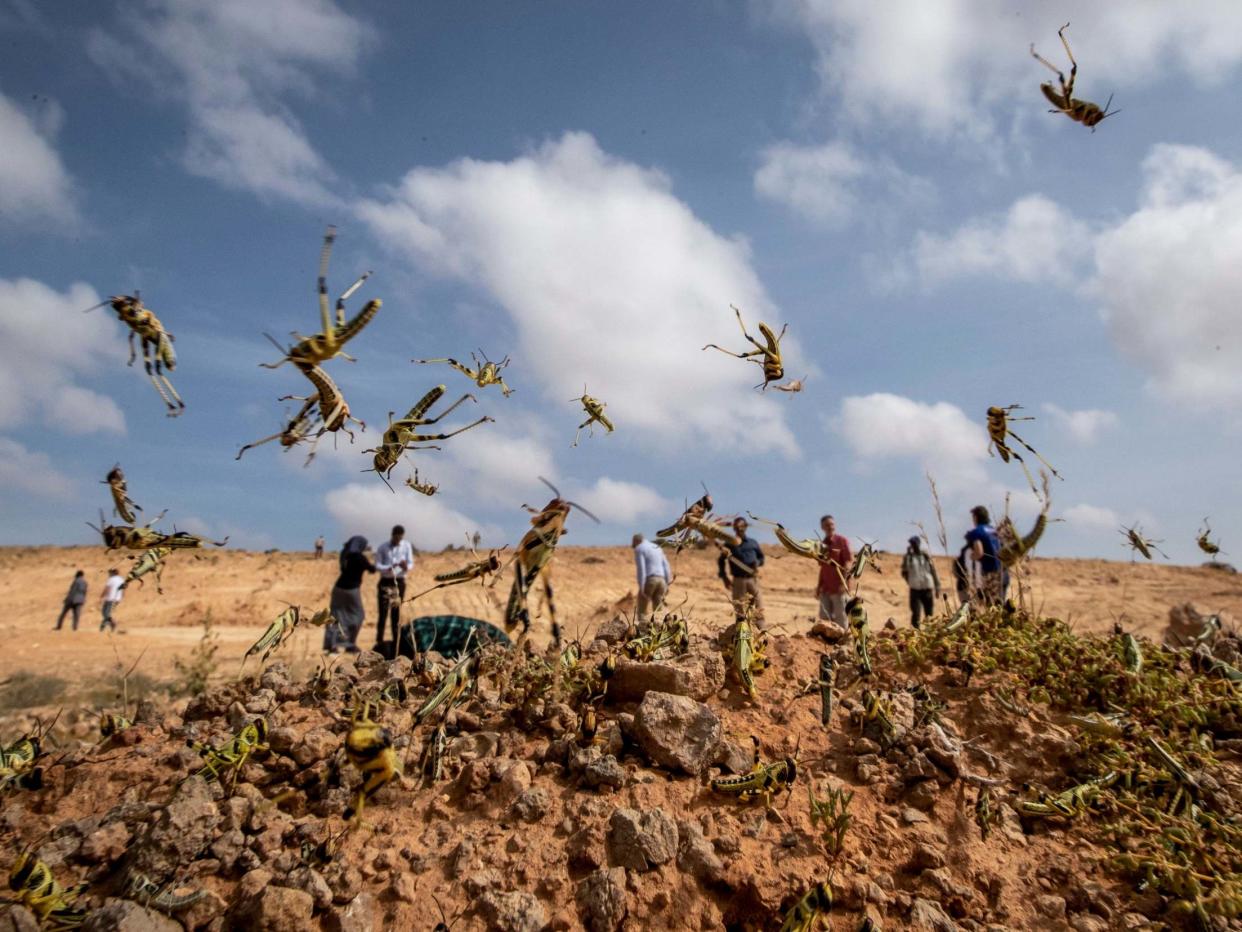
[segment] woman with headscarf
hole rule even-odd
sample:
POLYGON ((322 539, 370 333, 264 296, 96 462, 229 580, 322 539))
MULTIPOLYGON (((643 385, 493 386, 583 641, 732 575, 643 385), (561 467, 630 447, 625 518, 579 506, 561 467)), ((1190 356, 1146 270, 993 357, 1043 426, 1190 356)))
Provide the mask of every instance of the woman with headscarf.
POLYGON ((331 594, 330 608, 336 622, 325 629, 324 649, 328 651, 339 651, 358 652, 356 639, 364 621, 365 615, 360 590, 363 574, 376 572, 377 568, 366 555, 367 541, 363 536, 353 536, 345 544, 339 556, 340 573, 331 594))

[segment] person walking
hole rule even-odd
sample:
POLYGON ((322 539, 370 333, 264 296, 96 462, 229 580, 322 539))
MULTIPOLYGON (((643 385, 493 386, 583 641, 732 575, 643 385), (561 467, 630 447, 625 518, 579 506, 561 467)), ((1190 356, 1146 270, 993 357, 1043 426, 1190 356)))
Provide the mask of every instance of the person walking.
POLYGON ((377 591, 378 619, 375 650, 379 651, 385 639, 385 625, 390 620, 393 644, 397 644, 401 605, 404 597, 406 574, 413 568, 414 560, 413 550, 409 542, 404 539, 404 528, 399 524, 392 528, 390 540, 380 545, 377 551, 375 565, 380 574, 377 591))
POLYGON ((936 568, 930 556, 922 550, 922 539, 916 535, 909 538, 907 551, 903 559, 901 573, 909 587, 909 604, 911 612, 911 626, 919 629, 922 616, 931 617, 934 612, 935 600, 940 597, 941 587, 936 568))
POLYGON ((636 618, 644 618, 660 609, 666 597, 668 588, 671 583, 671 570, 663 549, 653 542, 646 541, 642 534, 635 534, 632 539, 637 574, 638 592, 636 618))
POLYGON ((321 559, 324 553, 325 541, 324 537, 321 535, 314 541, 314 555, 315 559, 321 559))
POLYGON ((87 592, 87 584, 83 570, 77 570, 74 578, 64 599, 61 613, 56 623, 55 630, 61 630, 66 614, 72 612, 73 617, 72 624, 72 630, 77 631, 82 608, 86 600, 87 592))
POLYGON ((827 559, 821 562, 816 590, 816 595, 819 602, 819 619, 831 626, 838 637, 844 637, 848 632, 845 605, 846 591, 846 576, 851 566, 853 558, 848 539, 836 532, 835 518, 831 515, 824 515, 821 519, 821 529, 824 535, 823 545, 827 559))
POLYGON ((984 605, 998 605, 1005 600, 1008 578, 999 558, 1000 545, 997 532, 990 522, 990 515, 987 508, 980 505, 971 509, 971 516, 975 527, 964 536, 978 565, 981 580, 979 588, 984 605))
POLYGON ((957 597, 960 604, 965 604, 971 600, 977 587, 978 565, 971 551, 971 543, 966 543, 961 549, 958 556, 953 563, 953 572, 957 597))
POLYGON ((755 623, 762 627, 764 622, 762 599, 758 583, 758 573, 764 562, 764 556, 758 542, 746 536, 748 524, 744 518, 738 517, 733 521, 733 530, 740 543, 733 545, 722 545, 718 563, 718 576, 730 592, 736 619, 740 620, 750 612, 755 623))
POLYGON ((324 650, 358 652, 357 638, 366 617, 360 593, 362 577, 366 572, 376 572, 376 567, 366 555, 367 541, 365 537, 353 536, 345 543, 339 557, 340 572, 331 594, 330 610, 337 623, 326 626, 324 638, 324 650))
POLYGON ((115 608, 123 598, 124 579, 115 568, 111 568, 103 589, 100 602, 102 618, 99 630, 103 632, 109 625, 114 632, 118 629, 114 616, 115 608))

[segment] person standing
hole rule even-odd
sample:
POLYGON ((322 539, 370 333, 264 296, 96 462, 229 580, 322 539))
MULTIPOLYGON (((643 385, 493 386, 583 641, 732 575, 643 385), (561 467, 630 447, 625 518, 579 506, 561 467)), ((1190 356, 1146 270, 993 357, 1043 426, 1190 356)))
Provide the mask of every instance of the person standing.
POLYGON ((983 602, 988 605, 999 605, 1005 598, 1008 578, 999 558, 1000 545, 997 532, 990 522, 990 515, 987 508, 980 505, 970 509, 974 527, 964 537, 971 548, 971 552, 979 567, 981 582, 979 587, 983 602))
POLYGON ((380 574, 377 591, 378 615, 376 646, 377 652, 385 639, 385 625, 390 619, 393 644, 397 644, 401 605, 405 591, 405 576, 413 567, 414 559, 412 547, 404 538, 404 528, 399 524, 392 528, 390 540, 380 545, 377 551, 375 565, 380 574))
POLYGON ((635 534, 632 539, 636 567, 638 591, 636 618, 644 618, 660 609, 666 597, 668 588, 671 583, 671 570, 663 549, 653 542, 646 541, 642 534, 635 534))
POLYGON ((74 578, 64 599, 61 613, 56 623, 55 630, 61 630, 66 614, 72 612, 73 617, 72 624, 72 630, 77 631, 82 608, 86 600, 87 592, 87 584, 83 570, 77 570, 74 578))
POLYGON ((909 587, 909 602, 911 613, 911 626, 916 629, 920 627, 921 619, 924 614, 930 618, 934 612, 935 601, 939 596, 942 589, 934 563, 929 555, 922 550, 922 539, 917 536, 912 536, 902 563, 902 575, 909 587))
POLYGON ((321 559, 324 553, 325 541, 324 537, 321 535, 314 541, 314 553, 315 559, 321 559))
POLYGON ((367 539, 361 536, 353 536, 344 544, 339 559, 340 572, 331 594, 330 609, 337 623, 325 626, 324 649, 328 651, 358 652, 357 638, 366 617, 360 593, 361 580, 365 572, 376 572, 376 567, 366 555, 367 539))
POLYGON ((718 562, 718 575, 730 592, 736 619, 740 620, 750 612, 757 625, 763 626, 763 606, 758 581, 758 573, 764 562, 764 556, 758 542, 746 536, 748 525, 744 518, 738 517, 733 521, 733 530, 740 543, 722 546, 718 562))
POLYGON ((110 568, 109 577, 106 581, 101 596, 101 604, 102 620, 99 629, 102 633, 109 625, 114 632, 118 629, 113 615, 117 604, 121 601, 123 596, 124 580, 116 568, 110 568))
POLYGON ((853 557, 848 539, 836 532, 835 518, 831 515, 824 515, 821 519, 821 529, 824 535, 823 547, 827 558, 820 563, 816 592, 819 603, 819 619, 833 627, 837 636, 844 637, 848 631, 845 606, 846 588, 846 575, 851 567, 853 557))

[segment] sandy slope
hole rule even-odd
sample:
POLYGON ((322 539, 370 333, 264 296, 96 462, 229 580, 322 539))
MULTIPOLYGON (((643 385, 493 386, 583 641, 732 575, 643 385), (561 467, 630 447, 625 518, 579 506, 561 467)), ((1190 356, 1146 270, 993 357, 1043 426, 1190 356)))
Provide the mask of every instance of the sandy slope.
MULTIPOLYGON (((75 681, 108 676, 115 663, 113 643, 127 659, 147 648, 141 671, 157 679, 173 676, 173 656, 186 655, 201 635, 201 620, 209 612, 220 636, 224 670, 289 602, 317 608, 325 605, 336 573, 332 554, 317 562, 306 553, 263 554, 229 550, 206 552, 198 560, 186 553, 173 556, 164 574, 164 595, 158 595, 153 584, 129 590, 117 614, 124 636, 114 639, 98 634, 98 598, 108 566, 128 567, 128 560, 100 548, 0 548, 0 592, 5 608, 0 627, 6 649, 0 659, 0 677, 21 670, 45 670, 75 681), (81 631, 51 631, 75 568, 85 569, 91 587, 81 631)), ((1159 637, 1171 606, 1192 602, 1202 611, 1224 611, 1242 617, 1242 576, 1208 569, 1105 561, 1035 559, 1029 567, 1029 587, 1037 610, 1072 620, 1081 630, 1104 631, 1119 617, 1134 631, 1159 637)), ((559 616, 567 633, 584 635, 618 608, 630 608, 635 584, 631 551, 627 548, 564 548, 556 557, 554 581, 559 616)), ((815 565, 769 547, 763 583, 769 622, 804 631, 814 610, 815 565)), ((684 552, 676 561, 672 601, 687 598, 695 620, 708 628, 719 627, 730 619, 725 591, 716 579, 714 558, 707 552, 684 552)), ((476 583, 439 590, 416 603, 417 614, 460 613, 499 622, 512 575, 509 570, 490 595, 476 583)), ((898 556, 884 555, 881 574, 867 573, 863 589, 874 625, 889 617, 904 625, 908 618, 898 556)), ((420 556, 412 586, 426 587, 432 574, 461 566, 471 558, 459 552, 420 556)), ((286 659, 310 662, 319 646, 319 631, 299 631, 285 653, 286 659)), ((376 590, 370 579, 363 584, 368 623, 359 644, 372 646, 376 590)), ((536 601, 540 632, 547 631, 541 596, 536 601)), ((938 565, 943 580, 949 577, 947 560, 938 565)))

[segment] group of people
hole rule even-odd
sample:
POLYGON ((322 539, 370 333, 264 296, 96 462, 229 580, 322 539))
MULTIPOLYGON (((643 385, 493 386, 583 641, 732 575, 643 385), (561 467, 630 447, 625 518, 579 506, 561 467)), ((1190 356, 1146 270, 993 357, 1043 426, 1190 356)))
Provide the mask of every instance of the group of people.
MULTIPOLYGON (((972 528, 965 535, 965 543, 954 563, 956 590, 960 602, 978 601, 984 604, 998 604, 1005 599, 1009 582, 1008 573, 1000 559, 1000 540, 986 507, 977 506, 971 510, 972 528)), ((731 523, 737 543, 720 545, 717 574, 728 592, 737 619, 748 615, 761 627, 765 621, 759 575, 765 557, 759 543, 747 535, 748 522, 740 516, 731 523)), ((855 558, 847 538, 837 532, 834 515, 824 515, 820 522, 824 558, 820 563, 815 595, 818 601, 818 617, 829 637, 843 637, 847 631, 847 578, 855 558)), ((937 569, 920 536, 911 536, 902 561, 901 575, 908 585, 912 627, 919 627, 924 616, 930 617, 943 591, 937 569)), ((637 534, 632 538, 638 582, 637 617, 645 617, 661 607, 673 578, 668 561, 661 547, 637 534)))
POLYGON ((364 536, 352 536, 344 545, 339 557, 339 574, 330 596, 330 608, 336 623, 325 627, 323 648, 330 652, 359 652, 357 640, 365 620, 365 612, 361 595, 361 587, 364 575, 377 572, 377 623, 375 649, 380 651, 390 629, 395 651, 400 625, 400 612, 406 589, 406 579, 414 566, 414 553, 401 524, 392 528, 389 539, 377 547, 374 562, 367 556, 368 542, 364 536))
MULTIPOLYGON (((100 600, 101 615, 100 632, 109 629, 117 631, 116 620, 114 614, 116 607, 122 600, 125 581, 116 568, 111 568, 103 587, 100 600)), ((62 630, 66 616, 72 615, 71 628, 76 631, 79 626, 82 609, 86 603, 88 587, 84 571, 78 569, 62 603, 62 610, 57 620, 54 630, 62 630)))

